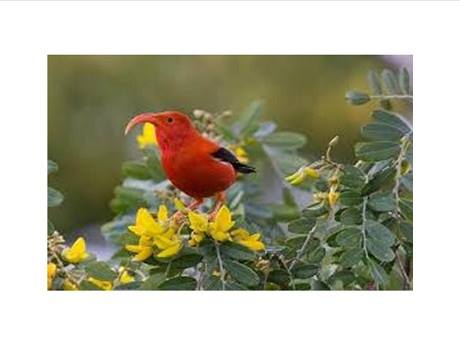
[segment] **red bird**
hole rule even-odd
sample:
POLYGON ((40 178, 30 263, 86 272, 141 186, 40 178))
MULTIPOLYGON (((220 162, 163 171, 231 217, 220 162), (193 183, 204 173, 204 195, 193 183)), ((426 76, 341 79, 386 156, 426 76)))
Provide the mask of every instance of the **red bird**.
POLYGON ((205 198, 215 196, 216 204, 212 214, 212 217, 225 201, 225 192, 235 181, 238 172, 246 174, 255 172, 255 168, 241 163, 233 153, 204 137, 195 129, 190 118, 186 115, 177 111, 166 111, 158 113, 145 113, 135 116, 128 124, 125 131, 125 135, 137 124, 149 122, 155 126, 157 141, 160 149, 162 165, 168 178, 175 187, 196 200, 187 207, 192 210, 200 206, 205 198))

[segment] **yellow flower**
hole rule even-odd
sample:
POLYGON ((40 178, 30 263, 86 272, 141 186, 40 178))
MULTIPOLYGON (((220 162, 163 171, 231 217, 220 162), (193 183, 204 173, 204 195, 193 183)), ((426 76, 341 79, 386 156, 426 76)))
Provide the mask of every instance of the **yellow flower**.
POLYGON ((132 282, 136 280, 135 279, 134 276, 131 275, 126 268, 122 267, 120 267, 119 271, 121 274, 119 280, 121 284, 127 284, 132 282))
POLYGON ((335 205, 340 195, 340 193, 331 190, 328 194, 328 198, 329 204, 332 208, 335 205))
POLYGON ((89 257, 89 255, 86 251, 86 245, 85 241, 83 237, 79 237, 73 244, 70 248, 65 248, 62 253, 62 256, 67 262, 76 264, 81 262, 85 260, 89 257))
POLYGON ((156 234, 160 234, 162 231, 161 225, 157 223, 148 210, 144 208, 140 208, 137 212, 136 219, 136 224, 128 227, 128 229, 137 235, 140 236, 144 235, 152 237, 156 234))
POLYGON ((248 231, 242 228, 238 228, 238 229, 232 231, 231 233, 233 240, 234 240, 238 243, 254 251, 258 251, 266 249, 264 243, 260 240, 261 236, 260 233, 256 233, 251 235, 248 231))
POLYGON ((113 286, 111 281, 100 280, 92 277, 88 277, 88 282, 90 282, 98 287, 103 290, 111 290, 113 286))
POLYGON ((310 167, 301 167, 301 168, 291 175, 286 177, 285 180, 289 183, 293 185, 297 185, 300 184, 308 179, 316 179, 320 177, 320 175, 318 171, 317 170, 310 167))
POLYGON ((139 209, 136 216, 136 221, 135 225, 129 226, 128 229, 140 237, 137 245, 125 245, 126 250, 136 253, 133 259, 137 261, 143 261, 155 254, 158 258, 164 258, 176 255, 182 247, 182 242, 174 227, 169 227, 168 210, 165 205, 161 205, 157 213, 157 219, 156 221, 146 208, 139 209))
POLYGON ((190 228, 195 231, 200 232, 206 232, 208 228, 208 217, 205 215, 191 211, 191 212, 188 213, 188 217, 190 222, 190 228))
POLYGON ((137 141, 139 148, 143 149, 149 145, 157 145, 157 141, 155 129, 154 125, 150 123, 146 123, 145 125, 144 123, 142 135, 137 136, 137 141))
POLYGON ((47 277, 48 289, 50 289, 52 288, 52 284, 57 271, 57 265, 51 262, 47 264, 47 277))
POLYGON ((220 241, 230 240, 229 230, 233 227, 234 223, 231 217, 231 213, 227 206, 223 205, 219 210, 215 218, 215 221, 210 223, 209 229, 209 233, 215 240, 220 241))
POLYGON ((65 279, 63 283, 63 289, 67 291, 74 291, 78 290, 78 286, 74 283, 69 280, 70 279, 65 279))

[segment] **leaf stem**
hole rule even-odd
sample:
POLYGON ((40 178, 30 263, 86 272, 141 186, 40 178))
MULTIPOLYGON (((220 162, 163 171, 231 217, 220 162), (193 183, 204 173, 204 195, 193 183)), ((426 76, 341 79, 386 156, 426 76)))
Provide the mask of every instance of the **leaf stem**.
POLYGON ((369 97, 372 99, 374 99, 389 100, 394 99, 404 99, 411 100, 413 99, 413 95, 371 95, 369 97))
POLYGON ((398 265, 401 272, 402 276, 404 280, 404 289, 406 289, 408 288, 412 290, 412 284, 408 275, 404 267, 404 265, 401 257, 399 252, 398 251, 398 247, 395 251, 396 256, 398 265))
POLYGON ((223 262, 221 256, 219 245, 215 240, 214 243, 216 250, 219 267, 221 284, 222 284, 222 290, 226 290, 226 285, 224 276, 225 272, 223 265, 223 262))

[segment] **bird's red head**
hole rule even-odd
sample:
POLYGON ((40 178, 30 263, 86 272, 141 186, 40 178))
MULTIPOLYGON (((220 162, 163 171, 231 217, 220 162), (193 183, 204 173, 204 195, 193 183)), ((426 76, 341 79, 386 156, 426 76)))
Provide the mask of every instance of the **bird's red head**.
POLYGON ((141 123, 150 123, 155 126, 157 138, 160 148, 165 149, 169 148, 172 146, 180 145, 187 136, 192 135, 196 132, 191 120, 187 115, 177 111, 163 111, 165 112, 153 113, 143 113, 136 116, 132 119, 130 121, 126 127, 125 131, 125 135, 135 126, 141 123))

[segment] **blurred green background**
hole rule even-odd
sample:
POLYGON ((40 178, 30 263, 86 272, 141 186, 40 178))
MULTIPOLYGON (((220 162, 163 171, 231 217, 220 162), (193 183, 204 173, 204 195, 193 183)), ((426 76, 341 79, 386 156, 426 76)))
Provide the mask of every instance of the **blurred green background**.
POLYGON ((48 56, 48 157, 59 164, 59 173, 51 175, 49 183, 65 193, 65 201, 60 207, 49 210, 49 216, 63 233, 72 233, 90 224, 99 224, 113 218, 108 206, 115 185, 122 179, 120 168, 122 162, 137 155, 134 135, 123 137, 124 126, 132 116, 140 112, 172 109, 190 112, 194 109, 202 109, 212 112, 227 110, 240 111, 256 98, 266 100, 262 119, 276 121, 281 129, 303 132, 309 139, 304 151, 305 157, 316 157, 323 151, 333 136, 340 135, 340 144, 334 152, 339 161, 351 160, 353 143, 359 139, 359 126, 368 121, 369 111, 372 106, 351 107, 344 100, 344 93, 350 89, 367 90, 367 74, 370 69, 380 70, 385 67, 396 68, 403 65, 412 70, 412 58, 408 56, 48 56))

